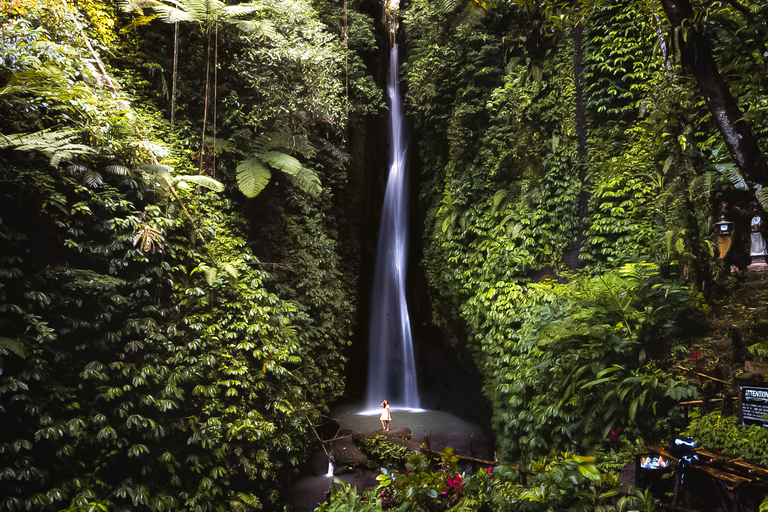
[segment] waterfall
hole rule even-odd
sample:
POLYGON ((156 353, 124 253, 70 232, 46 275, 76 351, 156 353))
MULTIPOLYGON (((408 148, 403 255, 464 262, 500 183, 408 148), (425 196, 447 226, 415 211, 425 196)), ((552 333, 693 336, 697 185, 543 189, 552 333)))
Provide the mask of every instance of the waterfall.
POLYGON ((409 315, 405 296, 408 232, 408 195, 406 170, 406 145, 404 139, 402 106, 398 81, 398 45, 392 43, 388 81, 390 139, 389 144, 389 170, 380 226, 372 296, 369 338, 369 357, 366 408, 370 410, 378 408, 382 400, 388 399, 393 407, 419 408, 419 401, 409 315))

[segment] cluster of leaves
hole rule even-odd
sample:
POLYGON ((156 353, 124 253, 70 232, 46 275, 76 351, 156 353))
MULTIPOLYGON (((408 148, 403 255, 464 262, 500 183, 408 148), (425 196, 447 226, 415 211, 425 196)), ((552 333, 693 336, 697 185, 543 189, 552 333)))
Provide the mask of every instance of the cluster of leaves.
MULTIPOLYGON (((468 339, 485 379, 486 395, 492 403, 497 441, 504 456, 541 457, 551 450, 600 445, 611 431, 650 439, 659 436, 677 401, 696 395, 683 378, 663 366, 670 347, 689 344, 696 315, 689 288, 708 291, 719 274, 712 231, 717 202, 746 203, 747 184, 721 148, 722 139, 695 85, 681 67, 658 5, 652 3, 564 2, 510 2, 495 4, 414 1, 407 6, 404 19, 410 52, 406 65, 407 103, 421 134, 419 152, 423 181, 421 197, 426 215, 423 265, 434 296, 435 323, 466 328, 452 332, 457 344, 468 339), (575 253, 585 273, 573 276, 563 268, 574 269, 575 253), (574 76, 583 63, 583 75, 574 76)), ((738 54, 755 70, 761 60, 754 51, 765 31, 729 4, 707 7, 706 24, 720 35, 718 53, 725 68, 733 69, 726 55, 738 54)), ((739 76, 737 94, 762 134, 762 79, 739 76)), ((766 14, 754 7, 756 18, 766 14)))
POLYGON ((118 509, 143 506, 154 511, 179 508, 202 509, 227 501, 247 506, 276 500, 280 467, 289 470, 301 462, 302 446, 309 439, 301 389, 308 387, 302 374, 303 350, 290 324, 295 307, 267 292, 261 282, 267 275, 249 268, 250 257, 227 216, 227 204, 211 195, 195 199, 191 193, 183 194, 199 223, 198 230, 216 242, 198 247, 182 220, 150 204, 138 215, 140 182, 126 177, 95 192, 77 183, 73 177, 19 168, 17 164, 3 168, 3 238, 7 241, 3 269, 3 332, 24 344, 25 359, 4 351, 2 414, 7 428, 4 435, 3 507, 10 510, 80 507, 93 502, 118 509), (148 225, 158 233, 154 246, 141 248, 134 243, 136 229, 148 225), (40 232, 40 245, 31 252, 26 237, 40 232), (25 218, 13 222, 8 210, 25 211, 25 218))
MULTIPOLYGON (((306 2, 276 4, 265 11, 282 21, 268 44, 249 34, 231 32, 219 49, 227 56, 271 55, 258 69, 259 78, 222 64, 221 73, 231 72, 220 95, 243 98, 242 104, 226 104, 213 115, 232 121, 206 154, 214 160, 200 159, 198 111, 210 89, 197 82, 195 70, 208 60, 193 28, 183 27, 181 70, 176 137, 169 143, 168 125, 155 106, 152 77, 172 66, 150 57, 173 46, 173 26, 156 21, 158 31, 145 30, 154 17, 121 18, 85 0, 70 8, 65 2, 33 2, 1 13, 0 142, 0 239, 4 240, 0 264, 0 412, 3 421, 0 505, 4 510, 133 510, 248 510, 278 506, 289 481, 310 453, 315 437, 309 429, 344 390, 344 355, 354 316, 354 263, 341 263, 339 220, 346 206, 333 208, 330 199, 345 188, 343 55, 346 47, 326 31, 306 2), (294 175, 293 185, 273 188, 260 206, 271 215, 260 223, 277 227, 257 250, 277 262, 266 268, 255 256, 236 203, 218 194, 234 188, 237 162, 249 158, 294 175), (251 114, 276 98, 284 108, 257 118, 251 114), (276 90, 279 76, 307 85, 276 90), (86 21, 89 17, 109 20, 95 33, 86 21), (119 71, 102 61, 100 55, 113 55, 119 71), (190 174, 194 166, 222 179, 190 174)), ((375 89, 361 77, 363 101, 373 101, 375 89)), ((357 28, 371 22, 357 15, 357 28)), ((354 55, 359 77, 365 72, 354 55)), ((213 21, 206 36, 218 30, 213 21)))
MULTIPOLYGON (((658 423, 669 414, 678 400, 695 395, 696 391, 680 384, 648 358, 649 353, 658 352, 666 336, 674 336, 689 305, 686 291, 660 278, 652 264, 636 264, 596 277, 576 276, 569 284, 545 283, 531 285, 519 291, 526 298, 515 300, 517 310, 524 308, 526 315, 518 329, 500 329, 497 338, 486 337, 481 340, 483 356, 486 360, 487 393, 494 405, 494 425, 500 434, 499 449, 507 455, 542 456, 552 449, 570 446, 584 450, 608 439, 611 430, 629 432, 651 438, 660 434, 658 423)), ((508 298, 502 297, 496 303, 506 303, 508 298)))
POLYGON ((317 508, 316 512, 381 510, 430 511, 450 510, 461 511, 492 510, 508 512, 532 512, 548 510, 592 510, 615 511, 641 510, 650 512, 655 509, 655 501, 650 495, 619 484, 617 474, 600 473, 593 458, 563 453, 535 461, 525 470, 510 466, 487 467, 471 475, 459 472, 454 454, 448 449, 435 469, 423 455, 414 455, 408 463, 404 472, 381 470, 378 489, 358 495, 343 484, 330 496, 330 501, 317 508))
POLYGON ((368 458, 378 466, 389 467, 403 467, 413 452, 413 451, 406 446, 397 442, 397 438, 391 439, 387 436, 381 435, 377 435, 370 437, 363 434, 356 434, 352 436, 355 444, 368 458))
POLYGON ((759 425, 751 426, 739 425, 737 417, 724 415, 719 411, 715 411, 692 419, 683 435, 692 437, 702 446, 733 456, 750 460, 763 465, 768 464, 768 430, 759 425))

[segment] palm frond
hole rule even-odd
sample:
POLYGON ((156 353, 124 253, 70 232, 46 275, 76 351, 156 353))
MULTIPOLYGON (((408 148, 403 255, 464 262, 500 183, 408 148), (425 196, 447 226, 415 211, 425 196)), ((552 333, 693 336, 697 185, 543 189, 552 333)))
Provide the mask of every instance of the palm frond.
POLYGON ((268 184, 271 177, 271 171, 259 158, 254 156, 239 163, 236 168, 236 176, 238 187, 243 194, 250 198, 256 197, 268 184))
POLYGON ((123 176, 127 175, 131 172, 129 168, 125 166, 114 164, 105 167, 104 170, 112 174, 123 176))
POLYGON ((103 184, 103 177, 99 172, 95 171, 90 171, 85 174, 83 180, 85 185, 91 188, 97 188, 103 184))
POLYGON ((455 11, 458 7, 462 5, 462 0, 438 0, 437 5, 437 9, 439 13, 447 14, 455 11))
POLYGON ((739 170, 731 163, 720 163, 715 165, 715 169, 726 177, 737 190, 746 190, 750 189, 739 170))

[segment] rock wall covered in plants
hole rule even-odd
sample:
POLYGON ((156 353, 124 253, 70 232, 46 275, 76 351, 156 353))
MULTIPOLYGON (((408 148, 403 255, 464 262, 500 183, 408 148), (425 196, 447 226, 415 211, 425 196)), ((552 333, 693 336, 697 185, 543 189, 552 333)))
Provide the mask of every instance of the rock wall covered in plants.
POLYGON ((416 2, 409 3, 403 17, 409 54, 404 70, 408 103, 418 135, 422 209, 425 217, 423 265, 433 296, 433 322, 447 328, 460 322, 468 333, 454 328, 454 346, 469 342, 484 377, 485 395, 491 403, 500 454, 513 459, 547 455, 551 449, 609 447, 623 441, 658 439, 674 416, 676 403, 697 393, 673 363, 705 325, 702 305, 717 294, 718 282, 731 265, 745 267, 747 219, 737 218, 740 233, 733 258, 718 266, 713 231, 720 201, 727 201, 734 217, 755 198, 764 201, 757 172, 739 167, 740 157, 726 142, 729 133, 714 116, 692 73, 691 52, 710 53, 760 146, 766 147, 764 26, 765 7, 753 2, 738 10, 731 2, 700 7, 680 25, 668 22, 663 2, 416 2))
MULTIPOLYGON (((365 127, 365 116, 377 112, 381 96, 363 59, 370 61, 377 44, 368 7, 343 3, 275 2, 241 5, 212 2, 40 2, 0 3, 0 347, 0 474, 0 507, 4 510, 268 510, 284 502, 285 490, 306 460, 316 439, 313 428, 343 391, 346 357, 356 311, 358 186, 362 162, 350 159, 349 122, 365 127)), ((358 128, 355 140, 365 142, 365 128, 358 128)))

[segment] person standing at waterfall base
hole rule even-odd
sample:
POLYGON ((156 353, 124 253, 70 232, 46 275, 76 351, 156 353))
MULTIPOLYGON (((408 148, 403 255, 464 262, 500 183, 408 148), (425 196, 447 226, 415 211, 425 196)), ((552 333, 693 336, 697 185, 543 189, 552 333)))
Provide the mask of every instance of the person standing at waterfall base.
POLYGON ((390 431, 389 425, 391 421, 390 406, 388 400, 385 400, 379 405, 384 408, 380 416, 380 419, 383 431, 390 431))

